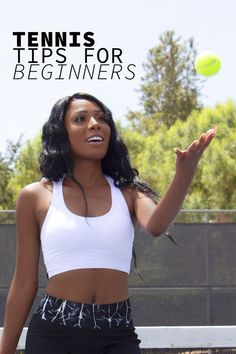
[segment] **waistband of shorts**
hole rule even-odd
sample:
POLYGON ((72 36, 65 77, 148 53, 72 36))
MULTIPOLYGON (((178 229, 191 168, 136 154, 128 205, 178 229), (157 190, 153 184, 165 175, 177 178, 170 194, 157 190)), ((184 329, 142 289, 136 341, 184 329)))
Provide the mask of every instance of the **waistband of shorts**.
POLYGON ((128 298, 117 302, 101 304, 97 304, 84 303, 70 300, 66 299, 59 298, 49 294, 46 291, 43 296, 43 298, 50 300, 54 302, 61 303, 65 301, 67 305, 71 305, 76 306, 77 304, 79 308, 82 305, 86 306, 88 308, 95 308, 99 306, 101 309, 101 307, 105 309, 106 308, 116 306, 118 305, 119 306, 123 304, 128 304, 130 307, 130 300, 129 296, 128 298))
POLYGON ((88 328, 93 329, 120 328, 132 328, 133 324, 131 307, 129 298, 118 302, 103 304, 92 304, 77 302, 52 296, 51 294, 45 293, 41 300, 39 305, 33 315, 34 319, 45 320, 49 323, 63 325, 70 327, 88 328))

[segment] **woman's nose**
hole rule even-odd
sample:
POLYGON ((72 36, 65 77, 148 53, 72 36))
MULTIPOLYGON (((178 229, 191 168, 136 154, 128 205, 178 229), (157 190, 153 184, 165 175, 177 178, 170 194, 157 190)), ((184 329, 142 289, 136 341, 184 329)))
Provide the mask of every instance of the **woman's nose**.
POLYGON ((99 122, 94 118, 96 117, 91 117, 89 121, 89 127, 92 126, 99 126, 99 122))

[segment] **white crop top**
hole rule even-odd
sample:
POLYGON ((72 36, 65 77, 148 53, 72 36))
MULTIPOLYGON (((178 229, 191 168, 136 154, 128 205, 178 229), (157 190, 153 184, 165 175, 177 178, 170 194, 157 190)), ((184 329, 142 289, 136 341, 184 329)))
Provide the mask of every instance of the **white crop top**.
POLYGON ((53 182, 53 190, 52 199, 47 214, 43 223, 40 237, 43 256, 49 278, 57 274, 74 269, 89 268, 105 268, 118 270, 129 273, 131 261, 134 236, 134 228, 126 201, 120 189, 114 185, 113 179, 109 176, 105 176, 110 186, 112 203, 111 208, 106 214, 96 217, 83 217, 75 214, 68 209, 64 201, 62 184, 63 179, 57 182, 53 182))

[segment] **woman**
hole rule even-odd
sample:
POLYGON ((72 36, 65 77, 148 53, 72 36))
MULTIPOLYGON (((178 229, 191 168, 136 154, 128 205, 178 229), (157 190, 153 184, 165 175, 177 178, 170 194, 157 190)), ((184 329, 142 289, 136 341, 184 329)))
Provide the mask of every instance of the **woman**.
POLYGON ((41 246, 49 279, 45 293, 30 322, 26 340, 26 354, 90 354, 94 353, 127 354, 138 354, 140 341, 137 337, 133 323, 130 302, 128 296, 128 282, 134 235, 134 223, 138 222, 144 229, 155 237, 164 233, 179 211, 203 152, 210 143, 216 133, 215 128, 203 134, 185 150, 175 149, 176 157, 176 173, 165 195, 157 205, 155 193, 137 178, 138 172, 130 166, 127 148, 118 135, 111 113, 102 102, 89 94, 75 94, 58 101, 54 106, 48 121, 44 126, 42 135, 43 149, 40 166, 43 178, 40 182, 33 183, 23 188, 18 197, 16 212, 17 238, 17 249, 16 268, 7 300, 4 328, 0 349, 0 354, 13 354, 23 327, 37 293, 38 281, 38 265, 41 246))

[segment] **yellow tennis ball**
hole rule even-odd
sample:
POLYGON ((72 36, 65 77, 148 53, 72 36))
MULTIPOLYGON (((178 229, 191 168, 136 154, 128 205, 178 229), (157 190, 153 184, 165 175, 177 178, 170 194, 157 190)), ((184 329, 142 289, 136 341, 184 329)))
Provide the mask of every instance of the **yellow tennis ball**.
POLYGON ((212 51, 205 51, 201 53, 196 57, 194 65, 196 70, 200 75, 207 76, 212 76, 214 75, 220 70, 221 66, 221 61, 220 57, 214 52, 212 51))

